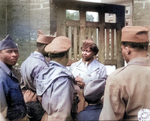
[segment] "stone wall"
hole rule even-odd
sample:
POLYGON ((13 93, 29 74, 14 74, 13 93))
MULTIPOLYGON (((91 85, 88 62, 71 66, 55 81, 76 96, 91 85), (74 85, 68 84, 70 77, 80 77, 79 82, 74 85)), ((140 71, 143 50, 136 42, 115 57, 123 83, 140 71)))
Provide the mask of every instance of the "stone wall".
POLYGON ((37 30, 40 29, 42 30, 44 34, 50 34, 50 5, 49 0, 30 0, 30 28, 31 26, 30 31, 30 38, 31 40, 35 40, 37 37, 37 30))
MULTIPOLYGON (((37 32, 39 28, 40 29, 42 30, 44 34, 54 34, 56 31, 57 26, 56 23, 57 16, 56 11, 57 10, 55 4, 51 1, 53 0, 0 0, 0 39, 4 38, 7 34, 10 34, 18 45, 19 46, 20 56, 18 62, 19 66, 30 54, 30 53, 34 51, 36 47, 36 40, 38 36, 37 32)), ((150 1, 148 0, 133 0, 133 14, 132 25, 150 26, 150 1)))
POLYGON ((51 0, 50 5, 50 34, 52 35, 56 34, 55 35, 57 34, 55 33, 57 30, 57 8, 53 2, 51 1, 53 0, 51 0))
POLYGON ((15 41, 18 45, 20 54, 18 62, 19 67, 21 64, 30 54, 32 52, 36 49, 36 40, 38 36, 38 30, 40 29, 42 30, 44 34, 49 35, 50 33, 50 1, 48 0, 7 0, 7 19, 8 23, 7 28, 8 31, 6 32, 9 34, 13 37, 15 41))
POLYGON ((0 41, 1 39, 2 41, 3 37, 4 39, 7 34, 7 28, 6 30, 7 26, 6 28, 7 24, 7 15, 6 17, 7 13, 7 4, 6 0, 0 0, 0 41))
MULTIPOLYGON (((134 4, 133 15, 133 25, 144 26, 146 26, 150 28, 150 1, 148 0, 134 0, 134 4)), ((150 46, 149 44, 148 52, 150 53, 150 46)), ((149 41, 150 39, 150 38, 149 36, 149 41)), ((148 34, 150 35, 150 33, 148 34)))
POLYGON ((134 0, 133 9, 133 25, 146 26, 150 26, 150 1, 148 0, 134 0))

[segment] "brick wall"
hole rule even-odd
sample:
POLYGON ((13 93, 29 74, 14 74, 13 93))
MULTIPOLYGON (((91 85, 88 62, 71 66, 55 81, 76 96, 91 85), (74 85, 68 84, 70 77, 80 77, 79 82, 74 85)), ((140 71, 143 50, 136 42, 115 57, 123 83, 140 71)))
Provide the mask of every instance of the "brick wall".
POLYGON ((6 32, 8 33, 13 37, 15 41, 18 45, 20 54, 18 61, 18 65, 20 66, 21 64, 30 54, 32 52, 36 49, 36 40, 38 36, 38 32, 37 34, 38 29, 44 30, 43 31, 43 33, 47 35, 48 34, 50 34, 50 4, 49 0, 7 0, 7 19, 8 23, 7 28, 8 31, 6 32))
POLYGON ((30 39, 33 40, 37 38, 37 31, 38 29, 42 29, 43 33, 46 34, 50 34, 50 5, 49 0, 30 0, 30 28, 31 26, 30 31, 30 39))
MULTIPOLYGON (((146 26, 150 28, 150 0, 134 0, 134 4, 133 17, 133 25, 144 26, 146 26)), ((148 52, 150 53, 150 46, 149 44, 148 52)), ((150 37, 149 35, 149 39, 150 41, 150 37)), ((149 34, 150 36, 150 31, 149 34)))
POLYGON ((133 25, 146 26, 150 26, 150 1, 148 0, 134 0, 134 4, 133 9, 134 7, 133 12, 133 25))
MULTIPOLYGON (((44 34, 54 34, 55 31, 56 33, 56 17, 57 19, 56 11, 56 7, 52 1, 53 0, 0 0, 0 39, 4 38, 7 34, 10 34, 18 45, 19 46, 20 56, 18 62, 19 66, 30 54, 30 53, 34 51, 36 47, 36 40, 38 35, 37 33, 38 29, 42 29, 44 34)), ((148 0, 133 0, 133 21, 132 25, 150 26, 150 6, 150 1, 148 0)))
POLYGON ((7 11, 7 4, 6 0, 0 0, 0 40, 2 40, 7 34, 7 28, 6 30, 7 22, 7 15, 6 17, 7 13, 6 15, 7 11))

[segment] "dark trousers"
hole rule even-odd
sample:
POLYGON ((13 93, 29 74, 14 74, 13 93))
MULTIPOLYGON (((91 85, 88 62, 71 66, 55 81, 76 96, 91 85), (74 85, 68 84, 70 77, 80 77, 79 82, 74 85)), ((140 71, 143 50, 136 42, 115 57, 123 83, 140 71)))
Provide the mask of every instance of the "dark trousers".
POLYGON ((44 116, 45 111, 42 107, 40 103, 41 102, 35 101, 30 102, 26 103, 26 104, 27 109, 28 117, 30 120, 31 121, 41 121, 43 114, 44 116))

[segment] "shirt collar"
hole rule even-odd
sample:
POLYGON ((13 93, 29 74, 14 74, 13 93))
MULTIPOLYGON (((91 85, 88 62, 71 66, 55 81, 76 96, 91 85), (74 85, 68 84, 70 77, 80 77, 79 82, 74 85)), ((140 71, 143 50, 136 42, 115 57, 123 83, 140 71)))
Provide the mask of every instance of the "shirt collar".
POLYGON ((39 55, 43 57, 44 57, 40 52, 34 51, 34 54, 39 55))
POLYGON ((53 61, 51 60, 49 64, 52 65, 50 64, 54 64, 61 67, 62 68, 66 69, 67 68, 63 65, 55 61, 53 61))
POLYGON ((34 51, 34 53, 31 53, 31 56, 35 58, 37 58, 43 61, 48 65, 48 63, 45 58, 40 52, 34 51))
POLYGON ((131 60, 130 60, 127 65, 138 65, 149 66, 150 64, 150 58, 135 58, 131 60))
POLYGON ((12 76, 12 72, 8 67, 6 64, 1 61, 0 62, 0 66, 3 70, 4 72, 5 70, 5 74, 6 73, 10 76, 12 76))

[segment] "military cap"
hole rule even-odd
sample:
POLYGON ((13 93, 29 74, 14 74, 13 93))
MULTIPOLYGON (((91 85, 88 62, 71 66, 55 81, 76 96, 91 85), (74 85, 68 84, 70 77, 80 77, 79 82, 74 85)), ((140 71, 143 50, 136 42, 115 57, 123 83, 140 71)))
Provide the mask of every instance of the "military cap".
POLYGON ((101 99, 102 95, 103 96, 105 85, 106 82, 102 79, 99 79, 91 81, 85 85, 84 90, 84 95, 85 99, 91 102, 93 102, 99 99, 101 99))
POLYGON ((146 27, 140 26, 127 26, 123 28, 122 31, 122 36, 121 41, 124 42, 135 42, 136 43, 149 42, 148 35, 148 31, 150 30, 146 27))
POLYGON ((1 41, 0 42, 0 50, 10 49, 17 48, 17 47, 16 43, 15 43, 10 35, 7 35, 6 38, 1 41))
POLYGON ((71 40, 68 38, 64 36, 59 36, 57 37, 49 44, 45 47, 45 51, 48 53, 54 53, 55 54, 64 52, 70 49, 71 45, 71 40))
POLYGON ((83 40, 83 44, 82 49, 85 49, 91 46, 94 42, 93 40, 89 39, 85 40, 83 40))
POLYGON ((38 37, 36 41, 39 43, 46 44, 48 44, 52 42, 52 40, 56 37, 48 36, 44 35, 42 31, 40 30, 38 30, 38 37))

